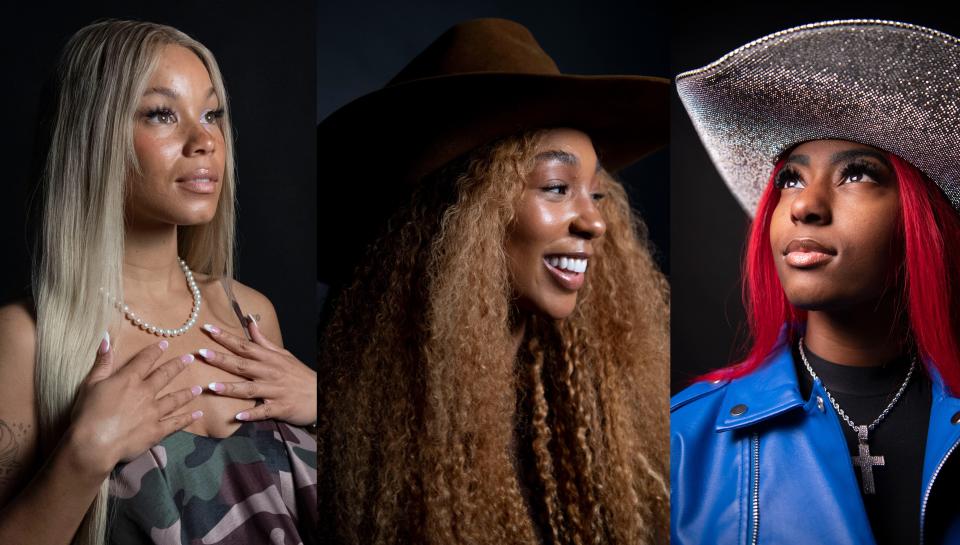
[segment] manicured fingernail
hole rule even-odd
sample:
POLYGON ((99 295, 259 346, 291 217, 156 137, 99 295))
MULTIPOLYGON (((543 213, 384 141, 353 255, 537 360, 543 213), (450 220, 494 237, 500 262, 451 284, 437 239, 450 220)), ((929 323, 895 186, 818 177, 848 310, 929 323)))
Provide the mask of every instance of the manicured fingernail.
POLYGON ((196 385, 198 386, 192 386, 191 391, 194 396, 199 395, 201 394, 203 390, 202 386, 196 385))
POLYGON ((214 352, 213 351, 208 349, 203 348, 198 350, 198 352, 204 359, 209 360, 214 356, 214 352))
POLYGON ((236 419, 239 420, 246 420, 249 418, 249 414, 246 412, 241 412, 236 415, 236 419))
POLYGON ((220 392, 224 391, 225 387, 222 383, 214 382, 212 382, 208 384, 208 388, 213 391, 216 392, 220 392))
POLYGON ((198 411, 194 411, 191 415, 194 420, 198 419, 202 417, 204 413, 200 410, 196 410, 198 411))
POLYGON ((203 329, 215 335, 221 334, 221 330, 217 327, 211 324, 203 324, 203 329))
POLYGON ((258 322, 256 318, 255 318, 253 314, 249 314, 247 315, 248 323, 258 326, 258 322))
POLYGON ((107 353, 110 349, 110 339, 109 332, 105 331, 101 342, 98 351, 101 355, 107 353))
POLYGON ((164 340, 161 340, 158 345, 161 349, 162 350, 166 350, 169 345, 168 341, 164 340))
POLYGON ((185 354, 180 357, 181 362, 186 363, 190 363, 194 361, 195 359, 193 355, 191 354, 185 354))

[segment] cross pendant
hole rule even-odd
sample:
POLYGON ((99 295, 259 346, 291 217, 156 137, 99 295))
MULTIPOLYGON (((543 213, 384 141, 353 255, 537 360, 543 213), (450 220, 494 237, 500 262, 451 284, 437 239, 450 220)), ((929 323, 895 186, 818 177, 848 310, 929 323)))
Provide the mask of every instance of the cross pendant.
POLYGON ((871 456, 868 443, 868 428, 865 424, 855 428, 857 429, 859 444, 859 456, 852 456, 854 466, 859 467, 860 471, 864 494, 875 494, 875 485, 873 475, 873 466, 884 466, 884 456, 871 456))

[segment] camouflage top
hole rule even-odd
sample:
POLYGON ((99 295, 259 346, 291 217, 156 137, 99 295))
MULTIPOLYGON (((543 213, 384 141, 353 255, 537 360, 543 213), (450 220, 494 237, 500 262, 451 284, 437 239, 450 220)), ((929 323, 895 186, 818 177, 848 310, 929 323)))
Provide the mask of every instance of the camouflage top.
POLYGON ((182 430, 175 432, 131 462, 117 465, 110 477, 110 502, 109 543, 113 545, 301 545, 317 544, 317 443, 304 429, 273 420, 244 422, 229 438, 214 438, 196 435, 182 430))

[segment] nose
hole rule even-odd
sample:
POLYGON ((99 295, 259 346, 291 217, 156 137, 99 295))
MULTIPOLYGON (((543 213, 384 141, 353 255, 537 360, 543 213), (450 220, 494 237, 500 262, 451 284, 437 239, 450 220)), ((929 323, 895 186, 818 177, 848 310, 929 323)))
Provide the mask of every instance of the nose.
POLYGON ((800 223, 818 225, 829 224, 832 219, 829 189, 830 185, 829 181, 822 183, 815 181, 807 186, 794 197, 790 207, 791 219, 795 224, 800 223))
POLYGON ((184 154, 188 156, 203 155, 207 155, 215 151, 215 141, 213 135, 203 123, 195 122, 189 125, 187 139, 185 143, 184 154))
POLYGON ((606 230, 606 224, 597 202, 594 200, 592 195, 585 195, 577 199, 578 206, 577 207, 576 215, 570 225, 570 232, 574 235, 589 240, 596 239, 602 237, 606 230))

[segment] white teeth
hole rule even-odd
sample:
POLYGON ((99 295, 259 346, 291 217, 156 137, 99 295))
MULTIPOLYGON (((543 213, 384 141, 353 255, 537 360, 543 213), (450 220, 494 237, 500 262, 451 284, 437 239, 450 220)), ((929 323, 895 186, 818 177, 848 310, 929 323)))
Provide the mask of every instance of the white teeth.
POLYGON ((575 273, 582 273, 586 271, 588 260, 586 259, 582 259, 563 257, 548 257, 547 262, 553 267, 575 273))

